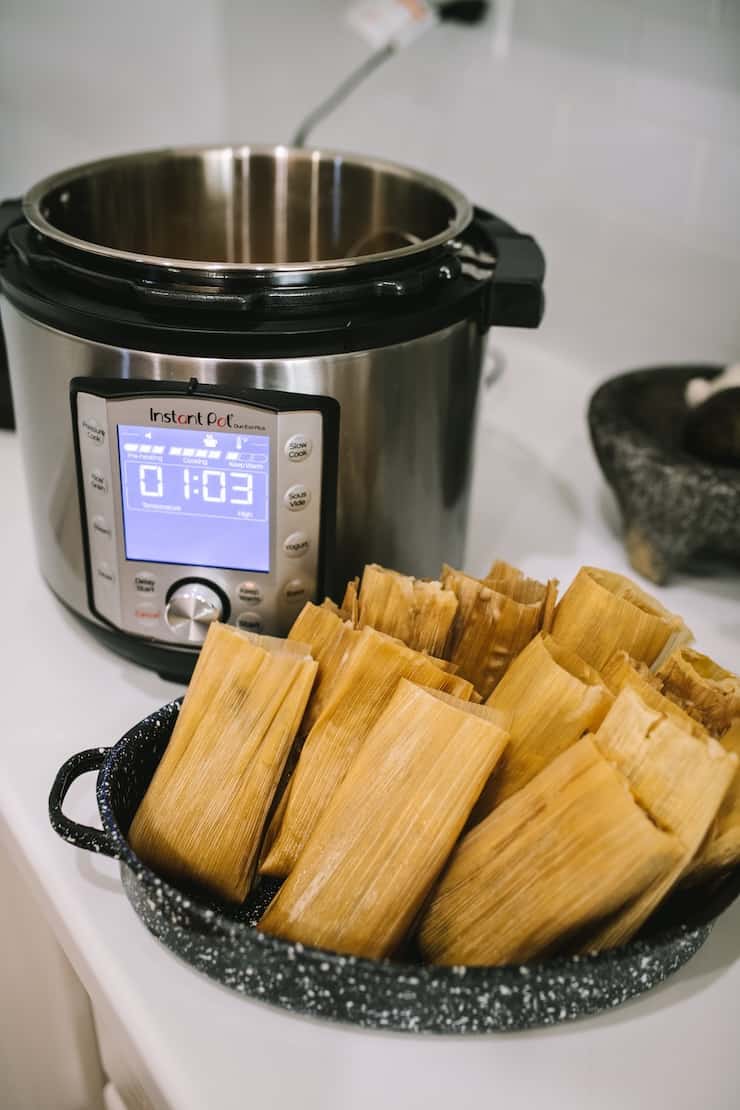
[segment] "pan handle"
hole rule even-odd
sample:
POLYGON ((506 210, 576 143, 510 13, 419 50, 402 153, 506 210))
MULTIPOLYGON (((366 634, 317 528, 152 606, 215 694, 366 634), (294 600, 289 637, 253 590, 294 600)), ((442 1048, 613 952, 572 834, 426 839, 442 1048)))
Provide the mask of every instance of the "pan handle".
POLYGON ((74 822, 62 812, 63 803, 73 782, 83 774, 100 770, 110 749, 106 748, 95 748, 80 752, 70 757, 58 771, 50 793, 48 802, 50 823, 59 836, 77 847, 113 858, 119 858, 119 853, 105 831, 74 822))

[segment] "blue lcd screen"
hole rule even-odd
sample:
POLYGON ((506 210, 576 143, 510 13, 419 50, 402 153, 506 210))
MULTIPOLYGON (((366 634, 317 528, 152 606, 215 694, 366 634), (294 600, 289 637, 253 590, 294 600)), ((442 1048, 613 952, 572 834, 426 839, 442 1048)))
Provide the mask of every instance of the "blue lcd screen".
POLYGON ((269 436, 184 429, 163 429, 118 424, 118 435, 125 548, 127 560, 267 572, 270 568, 269 476, 269 436))

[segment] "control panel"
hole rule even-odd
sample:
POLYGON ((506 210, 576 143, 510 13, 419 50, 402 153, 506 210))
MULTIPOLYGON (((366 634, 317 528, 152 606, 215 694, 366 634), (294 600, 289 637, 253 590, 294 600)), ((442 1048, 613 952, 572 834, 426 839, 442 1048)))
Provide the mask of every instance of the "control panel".
POLYGON ((339 406, 334 399, 251 389, 228 391, 198 383, 164 383, 83 378, 72 380, 71 391, 82 523, 86 545, 89 605, 93 614, 118 630, 164 643, 198 647, 215 619, 245 629, 279 635, 285 634, 305 601, 323 596, 334 531, 339 406))

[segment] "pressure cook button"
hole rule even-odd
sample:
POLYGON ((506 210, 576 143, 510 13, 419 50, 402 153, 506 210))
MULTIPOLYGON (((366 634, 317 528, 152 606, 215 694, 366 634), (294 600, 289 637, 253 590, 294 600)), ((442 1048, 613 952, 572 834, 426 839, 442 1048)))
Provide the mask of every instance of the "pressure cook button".
POLYGON ((304 509, 309 503, 311 499, 311 495, 307 487, 299 483, 292 486, 285 492, 283 500, 287 508, 291 511, 298 511, 304 509))
POLYGON ((148 572, 140 572, 135 575, 134 580, 135 589, 141 594, 150 594, 154 592, 156 584, 156 579, 154 575, 148 572))
POLYGON ((115 573, 111 566, 106 562, 100 562, 96 568, 96 573, 99 578, 108 583, 111 584, 115 582, 115 573))
POLYGON ((299 579, 293 579, 286 584, 283 591, 285 599, 290 602, 295 602, 303 600, 306 596, 307 592, 307 588, 305 583, 299 579))
POLYGON ((112 538, 112 530, 110 525, 103 515, 96 515, 92 521, 92 526, 93 532, 109 540, 112 538))
POLYGON ((98 446, 103 446, 105 439, 105 430, 94 418, 84 418, 81 424, 82 430, 88 439, 98 446))
POLYGON ((95 469, 90 473, 90 484, 93 490, 102 493, 107 493, 108 489, 108 482, 102 471, 95 469))
POLYGON ((134 610, 134 615, 138 623, 147 627, 152 627, 158 623, 162 615, 162 611, 160 607, 149 603, 139 603, 134 610))
POLYGON ((236 592, 238 600, 246 604, 257 605, 263 600, 263 593, 259 586, 253 581, 245 581, 238 586, 236 592))
POLYGON ((286 441, 284 449, 286 455, 290 461, 298 462, 308 458, 311 454, 313 445, 312 440, 303 434, 299 433, 293 435, 286 441))
POLYGON ((237 626, 241 629, 247 631, 257 632, 261 631, 262 625, 262 621, 258 613, 247 611, 237 616, 237 626))
POLYGON ((297 558, 305 555, 309 548, 310 544, 308 536, 303 532, 298 531, 289 535, 285 540, 283 544, 283 549, 286 555, 291 558, 297 558))

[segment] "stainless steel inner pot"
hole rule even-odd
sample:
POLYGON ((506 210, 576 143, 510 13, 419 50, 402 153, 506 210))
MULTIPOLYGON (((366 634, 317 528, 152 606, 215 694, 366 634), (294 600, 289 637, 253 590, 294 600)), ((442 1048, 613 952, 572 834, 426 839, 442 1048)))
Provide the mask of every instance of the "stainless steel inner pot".
POLYGON ((316 150, 242 146, 164 150, 118 157, 85 165, 47 178, 30 190, 24 201, 25 216, 37 230, 63 244, 108 257, 185 268, 271 269, 334 268, 415 254, 455 237, 470 221, 473 210, 464 196, 444 182, 385 161, 316 150))

